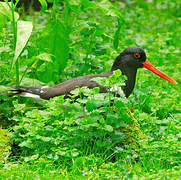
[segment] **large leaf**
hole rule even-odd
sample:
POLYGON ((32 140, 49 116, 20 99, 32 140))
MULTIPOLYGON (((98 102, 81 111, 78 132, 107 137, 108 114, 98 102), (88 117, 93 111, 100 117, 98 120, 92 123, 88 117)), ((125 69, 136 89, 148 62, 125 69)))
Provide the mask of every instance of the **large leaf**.
POLYGON ((69 33, 68 28, 66 28, 62 22, 58 19, 54 20, 53 20, 48 24, 47 24, 46 28, 43 33, 41 38, 40 45, 42 49, 42 51, 47 52, 47 53, 52 55, 53 64, 52 62, 49 67, 48 65, 43 71, 41 69, 38 73, 38 76, 41 77, 40 81, 46 82, 59 80, 60 75, 64 69, 67 63, 69 54, 69 33), (41 70, 41 74, 40 72, 41 70))
POLYGON ((14 65, 17 59, 21 53, 27 42, 32 32, 33 27, 32 22, 28 21, 18 21, 17 26, 17 39, 16 44, 15 55, 13 61, 12 66, 14 65))
MULTIPOLYGON (((0 2, 0 13, 7 17, 11 22, 12 20, 12 12, 10 8, 9 7, 10 5, 11 7, 10 2, 8 7, 8 4, 5 2, 0 2)), ((15 20, 16 23, 19 18, 19 14, 16 12, 14 12, 15 20)))

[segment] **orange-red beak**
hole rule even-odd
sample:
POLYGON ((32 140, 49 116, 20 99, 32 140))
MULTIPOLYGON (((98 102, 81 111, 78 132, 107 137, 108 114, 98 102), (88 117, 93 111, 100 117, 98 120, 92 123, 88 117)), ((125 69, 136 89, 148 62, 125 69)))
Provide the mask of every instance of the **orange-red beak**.
POLYGON ((162 78, 174 84, 179 84, 177 82, 170 77, 160 71, 155 67, 147 60, 143 63, 143 67, 151 71, 162 78))

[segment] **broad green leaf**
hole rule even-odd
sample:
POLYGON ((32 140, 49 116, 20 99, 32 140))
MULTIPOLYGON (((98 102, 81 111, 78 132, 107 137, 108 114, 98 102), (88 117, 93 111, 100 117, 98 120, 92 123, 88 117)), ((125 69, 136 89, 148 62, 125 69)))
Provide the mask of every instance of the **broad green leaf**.
MULTIPOLYGON (((12 12, 10 8, 9 7, 10 5, 11 7, 10 2, 8 7, 8 4, 5 2, 0 2, 0 13, 7 17, 11 22, 12 20, 12 12)), ((16 23, 19 18, 19 14, 16 12, 14 12, 15 20, 16 23)))
POLYGON ((17 26, 17 39, 16 44, 15 55, 13 61, 12 66, 14 65, 17 59, 21 53, 27 42, 32 32, 33 27, 32 22, 28 21, 18 21, 17 26))
POLYGON ((58 19, 54 19, 48 23, 43 33, 41 38, 40 45, 42 47, 42 51, 46 51, 47 53, 52 55, 52 59, 53 61, 52 65, 48 66, 42 71, 39 74, 40 77, 41 75, 41 81, 45 82, 54 81, 58 80, 60 77, 60 75, 64 69, 67 63, 69 55, 69 29, 58 19))
POLYGON ((47 4, 46 0, 39 0, 40 4, 41 2, 42 9, 44 12, 47 8, 47 4))

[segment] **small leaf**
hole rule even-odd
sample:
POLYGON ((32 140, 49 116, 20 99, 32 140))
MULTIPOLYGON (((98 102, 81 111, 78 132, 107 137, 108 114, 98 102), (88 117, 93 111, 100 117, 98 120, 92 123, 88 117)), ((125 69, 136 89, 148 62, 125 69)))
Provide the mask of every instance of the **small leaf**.
POLYGON ((113 127, 109 125, 105 125, 104 128, 106 130, 110 132, 114 131, 113 130, 113 127))
POLYGON ((37 155, 34 155, 27 157, 24 158, 25 162, 32 161, 36 160, 39 156, 39 154, 35 154, 37 155))
POLYGON ((79 0, 70 0, 69 3, 70 5, 74 5, 77 6, 82 2, 79 0))
POLYGON ((32 142, 29 140, 25 141, 24 141, 18 145, 21 147, 25 147, 32 148, 32 142))
POLYGON ((91 81, 94 81, 103 86, 107 86, 110 84, 107 82, 107 78, 103 77, 95 77, 97 78, 92 78, 91 81))
POLYGON ((43 61, 52 62, 51 55, 47 53, 43 53, 39 54, 36 58, 43 60, 43 61))
POLYGON ((118 70, 113 71, 113 76, 114 74, 117 78, 118 77, 122 75, 122 73, 120 69, 116 69, 118 70))
POLYGON ((77 89, 72 90, 70 93, 75 96, 78 96, 79 94, 79 88, 75 88, 77 89))
POLYGON ((41 141, 42 140, 46 142, 52 141, 51 140, 51 138, 49 137, 41 137, 41 141))
POLYGON ((0 54, 3 52, 9 52, 11 50, 9 46, 10 45, 7 45, 0 47, 0 54))
POLYGON ((103 11, 106 15, 116 17, 120 16, 121 14, 112 4, 112 3, 107 0, 104 0, 100 2, 94 2, 97 6, 97 7, 103 11))
POLYGON ((96 87, 92 89, 93 94, 98 94, 100 92, 100 88, 98 87, 96 87))
POLYGON ((73 152, 70 154, 74 157, 78 156, 80 154, 77 152, 73 152))

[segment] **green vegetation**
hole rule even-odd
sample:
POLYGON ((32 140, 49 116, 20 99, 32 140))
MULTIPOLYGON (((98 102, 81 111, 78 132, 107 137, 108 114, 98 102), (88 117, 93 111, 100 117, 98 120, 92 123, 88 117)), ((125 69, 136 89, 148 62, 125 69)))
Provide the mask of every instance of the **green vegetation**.
POLYGON ((8 130, 4 129, 1 129, 0 127, 0 164, 1 162, 0 166, 2 165, 3 161, 5 161, 7 157, 8 157, 11 150, 11 146, 12 142, 10 137, 8 135, 8 130))
MULTIPOLYGON (((177 81, 179 85, 174 85, 165 81, 146 70, 140 69, 137 76, 137 83, 131 96, 127 99, 123 97, 114 97, 112 93, 100 94, 98 87, 90 90, 85 87, 75 89, 69 99, 58 97, 38 103, 29 98, 0 96, 0 179, 141 179, 178 179, 181 175, 181 136, 180 132, 181 126, 181 101, 180 92, 181 84, 180 77, 181 67, 180 54, 181 10, 181 2, 177 0, 145 1, 137 0, 121 2, 117 1, 99 0, 92 1, 86 0, 66 0, 62 1, 54 0, 52 8, 47 10, 46 2, 41 0, 42 10, 35 13, 30 7, 29 14, 23 13, 23 8, 17 9, 10 3, 0 1, 0 93, 7 93, 6 85, 47 85, 52 86, 63 81, 87 74, 96 74, 110 70, 113 61, 122 50, 132 45, 136 45, 146 50, 148 59, 157 67, 177 81), (74 101, 78 94, 79 98, 74 101)), ((95 79, 110 88, 116 84, 120 86, 124 81, 125 77, 121 75, 120 71, 116 71, 110 78, 95 79)))

